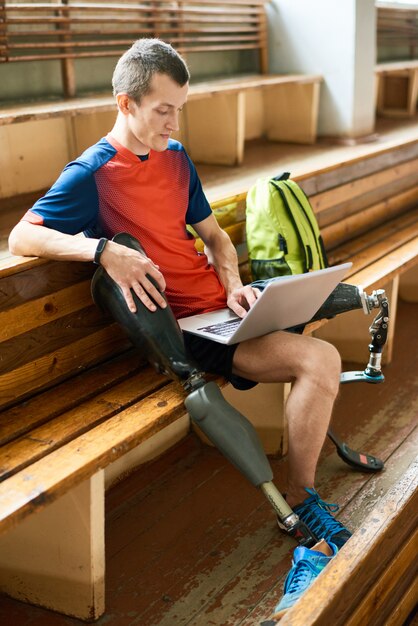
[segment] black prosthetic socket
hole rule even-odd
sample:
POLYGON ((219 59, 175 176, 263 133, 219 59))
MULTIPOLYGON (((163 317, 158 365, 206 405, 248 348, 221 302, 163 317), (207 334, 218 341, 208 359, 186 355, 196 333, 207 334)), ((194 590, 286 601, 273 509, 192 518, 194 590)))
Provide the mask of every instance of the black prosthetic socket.
MULTIPOLYGON (((107 312, 123 327, 134 344, 157 370, 180 382, 188 393, 184 403, 191 418, 208 438, 237 469, 255 486, 261 488, 288 532, 304 545, 313 545, 317 540, 293 512, 271 481, 273 476, 270 465, 254 428, 248 420, 225 400, 218 387, 214 382, 207 382, 199 367, 187 354, 181 331, 169 305, 163 309, 158 306, 156 311, 152 312, 132 292, 137 310, 135 314, 130 311, 120 288, 111 278, 101 266, 96 271, 92 283, 92 293, 94 301, 102 310, 107 312), (300 529, 304 532, 296 533, 296 528, 300 529)), ((114 241, 145 254, 139 242, 129 234, 122 233, 114 236, 114 241)))
POLYGON ((352 310, 364 308, 360 290, 354 285, 343 283, 339 283, 317 312, 312 318, 311 321, 323 319, 330 319, 341 313, 347 312, 352 310))
MULTIPOLYGON (((102 310, 110 314, 123 328, 127 333, 134 345, 139 348, 156 370, 175 380, 186 381, 199 377, 200 371, 198 367, 186 353, 183 336, 169 305, 164 309, 158 306, 155 312, 149 311, 142 303, 132 290, 132 294, 137 310, 136 314, 130 311, 121 290, 103 268, 99 267, 95 272, 92 282, 92 293, 94 301, 102 310)), ((118 243, 134 249, 146 255, 138 240, 125 233, 119 233, 112 239, 118 243)), ((154 283, 152 279, 148 274, 148 279, 154 283)))

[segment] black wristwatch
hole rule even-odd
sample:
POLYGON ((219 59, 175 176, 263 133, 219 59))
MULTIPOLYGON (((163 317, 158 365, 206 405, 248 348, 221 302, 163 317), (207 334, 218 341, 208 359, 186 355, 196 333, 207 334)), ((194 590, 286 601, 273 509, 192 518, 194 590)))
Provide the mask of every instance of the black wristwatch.
POLYGON ((93 259, 94 264, 99 265, 100 265, 100 259, 103 252, 108 241, 109 240, 105 238, 101 238, 98 243, 94 256, 94 261, 93 259))

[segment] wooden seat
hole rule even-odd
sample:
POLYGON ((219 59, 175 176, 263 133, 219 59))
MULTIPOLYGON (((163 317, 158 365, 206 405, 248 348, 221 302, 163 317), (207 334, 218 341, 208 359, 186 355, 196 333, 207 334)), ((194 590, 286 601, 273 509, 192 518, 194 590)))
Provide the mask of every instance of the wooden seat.
MULTIPOLYGON (((181 131, 177 136, 195 162, 231 165, 243 163, 245 140, 266 136, 268 140, 310 144, 316 140, 320 85, 322 78, 318 75, 244 75, 192 84, 189 90, 188 101, 184 111, 181 131)), ((85 147, 86 139, 80 129, 84 131, 87 121, 104 115, 103 128, 97 130, 97 136, 106 133, 112 123, 112 115, 116 115, 116 105, 113 96, 103 95, 40 104, 16 106, 0 109, 0 126, 8 126, 12 124, 45 121, 63 117, 71 121, 65 126, 70 134, 75 157, 85 147)))
POLYGON ((417 110, 418 88, 418 59, 412 60, 379 63, 376 67, 375 71, 376 81, 376 110, 379 115, 387 117, 412 117, 416 115, 417 110))
POLYGON ((241 164, 243 160, 245 141, 263 136, 272 141, 276 141, 311 144, 316 141, 320 86, 322 79, 320 75, 264 75, 242 76, 195 84, 191 86, 185 111, 183 132, 181 139, 194 162, 230 165, 241 164))

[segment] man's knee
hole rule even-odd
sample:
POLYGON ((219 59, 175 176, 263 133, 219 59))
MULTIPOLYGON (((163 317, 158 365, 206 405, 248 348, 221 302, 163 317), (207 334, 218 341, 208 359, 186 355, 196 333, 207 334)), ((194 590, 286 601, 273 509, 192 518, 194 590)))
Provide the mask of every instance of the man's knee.
POLYGON ((331 344, 322 340, 314 339, 310 346, 305 364, 305 375, 308 376, 321 392, 329 393, 334 396, 338 393, 341 370, 341 358, 337 349, 331 344))

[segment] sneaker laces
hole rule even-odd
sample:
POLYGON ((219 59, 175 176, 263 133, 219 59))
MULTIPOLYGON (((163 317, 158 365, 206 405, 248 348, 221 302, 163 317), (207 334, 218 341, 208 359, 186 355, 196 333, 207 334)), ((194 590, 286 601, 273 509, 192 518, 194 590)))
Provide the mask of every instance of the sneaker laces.
POLYGON ((297 566, 292 572, 285 584, 285 594, 291 594, 300 591, 301 586, 303 588, 307 586, 313 573, 314 577, 317 573, 315 567, 308 561, 303 560, 299 561, 297 566))
POLYGON ((339 508, 338 504, 332 503, 328 503, 321 499, 319 495, 314 489, 306 488, 306 491, 312 496, 306 502, 295 507, 295 511, 299 516, 303 515, 303 520, 315 534, 318 531, 324 530, 332 535, 346 528, 330 514, 338 512, 339 508), (312 507, 313 503, 317 505, 315 508, 312 507))

